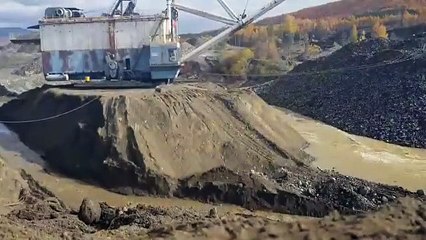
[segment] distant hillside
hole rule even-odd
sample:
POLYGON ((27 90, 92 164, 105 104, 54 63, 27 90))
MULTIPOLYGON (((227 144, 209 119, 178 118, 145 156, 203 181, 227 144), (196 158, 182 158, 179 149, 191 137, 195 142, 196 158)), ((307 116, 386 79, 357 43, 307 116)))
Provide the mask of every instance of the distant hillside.
POLYGON ((0 28, 0 38, 8 38, 10 34, 23 34, 30 33, 30 31, 25 29, 19 28, 0 28))
MULTIPOLYGON (((354 15, 365 15, 369 13, 373 15, 377 12, 383 11, 407 9, 418 9, 426 7, 426 0, 342 0, 340 1, 334 2, 310 8, 303 9, 299 11, 291 14, 297 18, 310 19, 314 19, 330 17, 348 17, 354 15)), ((282 15, 264 19, 258 23, 262 24, 277 24, 282 22, 282 15)))

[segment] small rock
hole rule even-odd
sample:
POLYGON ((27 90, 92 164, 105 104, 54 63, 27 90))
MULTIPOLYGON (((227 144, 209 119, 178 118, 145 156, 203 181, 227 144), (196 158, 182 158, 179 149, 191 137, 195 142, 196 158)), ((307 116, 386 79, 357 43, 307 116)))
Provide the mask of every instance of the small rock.
POLYGON ((314 189, 313 188, 309 188, 308 190, 308 194, 312 196, 315 196, 315 192, 316 193, 314 189))
POLYGON ((370 188, 366 186, 361 186, 363 187, 360 187, 358 191, 359 193, 360 194, 364 196, 369 194, 370 190, 370 188))
POLYGON ((55 212, 53 212, 50 214, 50 218, 53 219, 59 218, 59 214, 55 212))
POLYGON ((423 197, 421 196, 425 196, 425 191, 421 189, 418 189, 420 190, 416 190, 418 191, 416 192, 418 196, 423 197))
POLYGON ((210 209, 209 214, 209 218, 218 218, 218 215, 217 208, 213 207, 215 208, 210 209))
POLYGON ((381 199, 382 203, 387 203, 388 202, 388 198, 385 196, 384 195, 381 199))
POLYGON ((61 234, 61 238, 65 240, 71 240, 72 238, 71 234, 68 232, 64 232, 61 234))
POLYGON ((79 215, 78 215, 80 220, 89 225, 95 223, 99 221, 101 216, 101 209, 99 203, 93 201, 86 198, 85 198, 82 203, 80 207, 79 215))
POLYGON ((161 93, 162 91, 161 87, 157 86, 155 89, 156 92, 161 93))

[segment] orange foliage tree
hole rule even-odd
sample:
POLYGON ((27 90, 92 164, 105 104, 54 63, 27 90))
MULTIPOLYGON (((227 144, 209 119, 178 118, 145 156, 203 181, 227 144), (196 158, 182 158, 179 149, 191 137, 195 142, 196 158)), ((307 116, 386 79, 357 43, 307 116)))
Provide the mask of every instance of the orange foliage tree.
POLYGON ((385 26, 378 21, 374 23, 372 30, 372 34, 374 38, 388 38, 388 35, 386 26, 385 26))

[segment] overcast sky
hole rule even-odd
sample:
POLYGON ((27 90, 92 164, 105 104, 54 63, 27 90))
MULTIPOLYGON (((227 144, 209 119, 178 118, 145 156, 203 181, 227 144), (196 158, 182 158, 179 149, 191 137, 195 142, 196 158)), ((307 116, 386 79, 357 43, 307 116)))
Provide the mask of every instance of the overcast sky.
MULTIPOLYGON (((49 6, 77 7, 85 10, 90 14, 99 14, 108 9, 115 0, 0 0, 0 27, 25 27, 36 24, 38 19, 42 16, 45 8, 49 6)), ((180 21, 182 32, 197 32, 218 27, 216 23, 193 16, 182 14, 180 21)), ((288 0, 272 12, 267 15, 271 16, 291 12, 304 8, 326 3, 336 0, 288 0)), ((218 14, 223 14, 223 11, 216 0, 175 0, 180 4, 196 8, 218 14)), ((165 0, 138 0, 138 12, 154 13, 161 11, 165 6, 165 0)), ((230 6, 238 13, 242 12, 246 4, 246 0, 227 0, 230 6)), ((248 0, 248 13, 252 12, 271 0, 248 0)))

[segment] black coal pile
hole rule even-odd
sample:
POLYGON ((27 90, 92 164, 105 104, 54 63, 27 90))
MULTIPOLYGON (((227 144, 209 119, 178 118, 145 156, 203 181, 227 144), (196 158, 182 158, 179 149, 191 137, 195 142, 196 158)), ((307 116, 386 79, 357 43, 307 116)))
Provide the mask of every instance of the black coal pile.
POLYGON ((396 201, 400 198, 407 197, 417 198, 423 201, 426 199, 422 194, 409 192, 400 187, 378 184, 328 171, 316 170, 310 167, 290 167, 286 168, 278 168, 268 174, 252 171, 248 174, 238 174, 223 168, 213 169, 208 172, 185 179, 180 184, 175 196, 187 197, 208 203, 225 202, 241 206, 253 210, 270 210, 277 212, 295 215, 322 217, 327 215, 336 210, 343 214, 355 214, 379 209, 381 205, 396 201))
POLYGON ((259 95, 270 104, 286 108, 309 117, 319 120, 348 132, 400 145, 426 149, 426 39, 418 38, 403 41, 374 40, 348 45, 330 56, 316 60, 306 62, 296 67, 292 73, 271 85, 258 90, 259 95))
POLYGON ((0 86, 0 97, 13 97, 17 96, 17 94, 8 90, 5 86, 1 85, 0 86))

